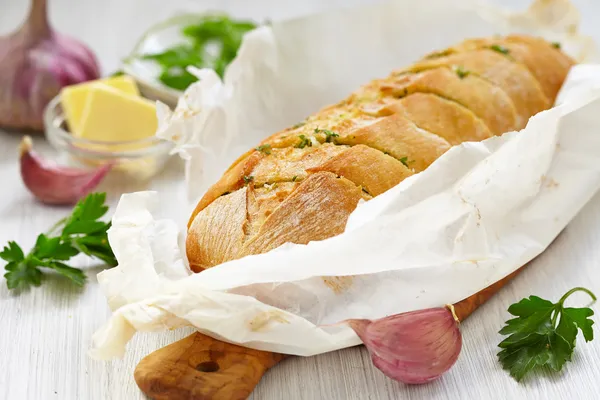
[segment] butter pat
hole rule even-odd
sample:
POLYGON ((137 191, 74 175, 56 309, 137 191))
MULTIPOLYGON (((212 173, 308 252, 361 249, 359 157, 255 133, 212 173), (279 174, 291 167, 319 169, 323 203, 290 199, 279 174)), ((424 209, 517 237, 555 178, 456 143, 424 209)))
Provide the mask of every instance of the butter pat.
POLYGON ((87 102, 90 91, 99 85, 107 86, 128 94, 135 96, 139 96, 139 91, 133 77, 125 76, 114 77, 91 81, 65 87, 61 92, 61 105, 66 117, 69 129, 74 135, 80 134, 83 115, 87 102))
POLYGON ((157 122, 155 103, 146 99, 122 92, 106 85, 93 85, 89 89, 80 124, 80 129, 76 132, 76 136, 90 140, 102 142, 120 142, 137 140, 153 136, 157 130, 158 120, 157 122))

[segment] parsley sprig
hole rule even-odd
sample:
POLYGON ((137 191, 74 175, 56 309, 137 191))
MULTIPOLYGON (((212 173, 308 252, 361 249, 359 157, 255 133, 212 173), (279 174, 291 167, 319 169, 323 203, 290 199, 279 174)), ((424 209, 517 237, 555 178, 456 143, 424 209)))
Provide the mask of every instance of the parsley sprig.
POLYGON ((510 50, 507 48, 503 46, 498 44, 495 44, 488 47, 492 50, 502 54, 507 55, 510 53, 510 50))
POLYGON ((594 321, 589 318, 595 313, 589 308, 564 308, 564 301, 572 294, 578 291, 586 292, 595 302, 596 296, 586 288, 578 287, 569 290, 556 304, 533 295, 509 306, 508 312, 517 317, 507 321, 505 326, 498 332, 503 335, 510 335, 498 345, 502 350, 498 354, 499 360, 505 370, 509 371, 510 375, 520 382, 528 372, 537 367, 548 366, 556 371, 560 371, 565 363, 570 360, 575 347, 578 328, 582 332, 586 342, 593 340, 593 331, 592 326, 594 321))
POLYGON ((99 259, 111 266, 115 266, 117 262, 108 241, 107 232, 112 223, 98 220, 109 210, 105 203, 106 193, 92 193, 77 203, 73 210, 71 215, 58 221, 48 232, 38 235, 35 245, 27 255, 17 243, 10 240, 0 253, 0 258, 7 261, 5 277, 9 289, 25 288, 31 285, 36 286, 41 285, 44 274, 40 268, 48 268, 68 278, 80 287, 86 282, 86 276, 80 269, 69 266, 64 262, 81 253, 99 259))
POLYGON ((301 148, 302 149, 308 146, 309 147, 313 146, 312 145, 312 141, 309 138, 304 135, 299 135, 300 142, 294 146, 297 148, 301 148))
POLYGON ((272 154, 271 153, 271 145, 269 144, 263 144, 265 145, 261 145, 255 148, 256 150, 264 153, 268 155, 272 154))
POLYGON ((321 133, 325 134, 326 138, 325 142, 329 143, 333 143, 335 139, 335 138, 339 137, 339 134, 331 130, 327 129, 314 128, 314 133, 317 134, 321 133))
POLYGON ((470 71, 466 70, 464 67, 460 66, 455 66, 454 69, 455 72, 460 79, 463 79, 470 75, 470 71))
POLYGON ((187 66, 191 65, 201 68, 212 68, 220 77, 224 77, 224 71, 237 55, 238 50, 241 45, 244 34, 256 28, 256 24, 251 21, 233 19, 225 15, 209 15, 201 18, 195 23, 183 27, 181 31, 186 41, 158 53, 142 55, 142 59, 154 61, 161 67, 162 71, 159 77, 160 81, 167 86, 180 90, 184 90, 199 79, 186 70, 187 66))

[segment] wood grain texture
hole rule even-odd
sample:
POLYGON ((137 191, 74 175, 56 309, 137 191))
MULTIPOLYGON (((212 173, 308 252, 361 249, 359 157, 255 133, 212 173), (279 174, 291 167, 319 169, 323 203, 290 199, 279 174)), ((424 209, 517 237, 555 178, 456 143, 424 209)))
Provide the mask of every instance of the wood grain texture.
POLYGON ((491 299, 495 294, 512 281, 527 265, 526 264, 505 277, 473 295, 454 304, 454 310, 456 317, 461 323, 465 320, 477 310, 481 306, 491 299))
MULTIPOLYGON (((423 386, 406 386, 390 380, 372 366, 365 348, 357 347, 309 358, 295 357, 286 360, 267 372, 251 396, 253 400, 285 400, 506 399, 598 399, 600 391, 600 339, 589 343, 579 340, 571 363, 560 373, 539 375, 518 385, 498 365, 496 354, 501 337, 497 332, 509 315, 506 310, 511 303, 531 294, 555 300, 574 286, 586 286, 598 294, 600 290, 600 195, 596 195, 548 250, 534 261, 516 278, 462 324, 464 347, 457 364, 439 380, 423 386)), ((105 363, 92 360, 86 355, 92 333, 108 319, 110 311, 94 277, 100 268, 81 259, 78 265, 84 268, 90 280, 84 289, 78 289, 52 274, 43 286, 21 294, 9 293, 0 277, 0 400, 127 400, 144 399, 133 378, 134 368, 144 356, 192 333, 191 329, 135 335, 123 359, 105 363)), ((163 0, 144 0, 144 15, 135 13, 141 1, 52 0, 49 4, 53 21, 63 32, 75 34, 92 45, 99 55, 105 72, 111 72, 146 26, 167 16, 163 0), (93 15, 94 18, 73 18, 73 15, 93 15), (112 26, 108 35, 106 25, 112 26)), ((31 200, 19 181, 16 160, 19 137, 0 132, 0 181, 3 185, 0 200, 0 246, 10 239, 31 247, 37 234, 68 213, 65 209, 44 207, 31 200)), ((358 0, 285 2, 254 0, 249 7, 247 0, 170 0, 169 5, 174 10, 197 10, 217 7, 245 16, 280 16, 323 7, 357 4, 358 0)), ((0 35, 18 25, 27 7, 27 1, 0 0, 0 35)), ((148 187, 162 190, 160 196, 185 196, 182 188, 175 184, 181 170, 175 165, 148 187)), ((599 40, 600 30, 596 20, 600 12, 600 3, 594 0, 575 0, 582 9, 583 26, 599 40)), ((110 182, 102 188, 110 191, 112 205, 121 190, 141 190, 146 188, 119 182, 110 182)), ((190 211, 176 208, 161 210, 162 215, 177 219, 184 227, 190 211)), ((587 297, 574 295, 569 304, 587 304, 587 297)), ((505 5, 523 5, 521 0, 499 1, 505 5)), ((600 308, 592 306, 598 315, 600 308)))
MULTIPOLYGON (((144 393, 154 400, 242 400, 248 398, 267 371, 288 355, 256 350, 222 342, 197 332, 150 354, 140 361, 135 370, 134 376, 137 384, 144 393)), ((454 304, 453 312, 460 323, 466 319, 478 308, 491 298, 524 269, 522 267, 486 288, 454 304)))
POLYGON ((243 400, 248 398, 266 371, 284 358, 282 354, 255 350, 219 341, 196 332, 184 339, 156 351, 142 359, 135 370, 135 380, 142 391, 154 400, 243 400))

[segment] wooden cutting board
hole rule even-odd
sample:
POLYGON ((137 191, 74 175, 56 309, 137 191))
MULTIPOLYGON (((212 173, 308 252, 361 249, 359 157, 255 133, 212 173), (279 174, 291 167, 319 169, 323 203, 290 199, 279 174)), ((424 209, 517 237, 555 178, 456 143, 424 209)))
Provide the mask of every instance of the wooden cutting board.
MULTIPOLYGON (((134 376, 139 388, 149 397, 156 400, 236 400, 247 399, 267 370, 289 355, 251 349, 223 342, 199 333, 196 333, 154 352, 142 359, 136 368, 134 376)), ((521 271, 525 267, 521 267, 510 275, 475 294, 455 304, 455 312, 460 321, 464 320, 521 271)))

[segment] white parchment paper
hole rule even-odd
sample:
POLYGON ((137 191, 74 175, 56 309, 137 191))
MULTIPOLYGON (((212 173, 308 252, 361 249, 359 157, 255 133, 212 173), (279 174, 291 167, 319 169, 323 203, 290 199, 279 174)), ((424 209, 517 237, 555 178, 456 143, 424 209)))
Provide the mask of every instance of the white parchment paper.
MULTIPOLYGON (((127 342, 136 331, 162 330, 191 325, 214 337, 254 348, 307 356, 359 344, 359 338, 340 321, 351 318, 377 318, 396 313, 456 302, 499 280, 541 253, 600 187, 600 65, 588 64, 573 68, 554 108, 532 118, 525 129, 478 143, 466 143, 452 148, 426 170, 354 210, 343 235, 306 245, 287 244, 271 252, 226 263, 192 276, 186 265, 179 227, 173 221, 153 219, 157 195, 147 192, 124 195, 117 208, 108 237, 120 264, 97 277, 114 313, 110 320, 94 335, 92 356, 105 359, 122 355, 127 342)), ((210 71, 199 71, 202 81, 188 89, 174 113, 162 109, 160 135, 176 140, 183 155, 188 158, 188 182, 190 189, 211 185, 235 157, 269 134, 342 97, 370 79, 381 76, 427 52, 470 37, 525 30, 550 32, 548 21, 562 29, 553 32, 574 54, 587 46, 587 42, 572 31, 572 21, 577 19, 572 8, 564 9, 559 22, 537 18, 548 13, 500 14, 470 3, 430 0, 418 2, 397 1, 372 7, 283 22, 250 34, 222 83, 210 71)), ((568 2, 558 1, 555 5, 568 8, 568 2)))

